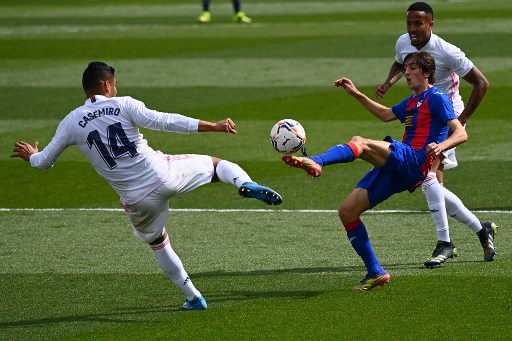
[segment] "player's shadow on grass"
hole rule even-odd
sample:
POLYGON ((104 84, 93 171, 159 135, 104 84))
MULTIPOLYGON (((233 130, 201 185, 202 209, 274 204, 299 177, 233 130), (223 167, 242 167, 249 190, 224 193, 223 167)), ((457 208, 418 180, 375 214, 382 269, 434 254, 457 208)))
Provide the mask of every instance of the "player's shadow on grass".
POLYGON ((290 290, 282 291, 278 290, 264 291, 254 291, 235 290, 231 291, 227 291, 209 292, 207 295, 208 304, 217 303, 246 303, 249 301, 253 301, 277 298, 302 299, 308 299, 320 296, 326 292, 322 290, 317 291, 311 290, 290 290))
POLYGON ((361 266, 345 266, 343 267, 322 267, 302 268, 280 269, 257 270, 243 271, 224 271, 220 270, 218 271, 204 272, 194 273, 191 275, 195 278, 210 277, 237 276, 271 276, 283 274, 297 274, 320 273, 345 273, 354 271, 361 270, 361 266))
MULTIPOLYGON (((361 275, 365 270, 363 265, 353 265, 355 266, 332 267, 322 267, 300 268, 277 269, 242 271, 224 271, 200 272, 190 274, 194 278, 200 278, 232 276, 270 276, 286 274, 309 274, 338 273, 342 274, 353 273, 357 276, 361 275)), ((404 267, 415 268, 418 266, 418 262, 410 262, 406 263, 384 264, 385 268, 403 269, 404 267)))
MULTIPOLYGON (((145 307, 124 307, 113 309, 111 311, 55 317, 22 320, 6 322, 0 322, 0 328, 5 330, 32 327, 37 328, 46 327, 52 325, 76 323, 96 323, 115 324, 117 325, 135 323, 136 324, 156 320, 165 319, 165 314, 172 313, 188 313, 179 305, 172 305, 145 307), (155 314, 163 314, 153 319, 147 317, 155 314)), ((321 295, 324 291, 313 291, 309 290, 299 291, 295 290, 289 291, 257 291, 253 290, 249 291, 227 291, 221 290, 216 293, 214 292, 208 294, 208 302, 230 302, 239 303, 247 301, 275 298, 286 298, 307 299, 321 295)))
POLYGON ((0 322, 0 328, 10 328, 14 329, 20 327, 35 327, 48 326, 56 324, 63 324, 79 322, 85 323, 87 322, 117 324, 140 323, 148 320, 146 319, 139 319, 127 316, 154 313, 160 313, 173 310, 172 307, 132 307, 128 308, 115 309, 113 312, 100 312, 93 314, 72 315, 66 316, 42 318, 38 319, 31 319, 7 322, 0 322))
MULTIPOLYGON (((33 319, 4 322, 0 322, 0 328, 16 330, 21 327, 36 327, 79 322, 87 323, 124 324, 147 322, 149 314, 186 313, 179 304, 173 303, 168 305, 147 307, 122 307, 95 313, 33 319)), ((208 291, 207 298, 209 303, 236 304, 251 301, 276 298, 309 299, 325 294, 326 290, 221 290, 208 291)), ((353 273, 354 277, 361 276, 364 272, 364 268, 361 264, 352 266, 297 268, 244 271, 218 271, 194 273, 192 278, 205 278, 247 276, 276 276, 288 274, 348 274, 353 273)), ((478 263, 478 260, 457 260, 435 269, 426 268, 416 262, 385 264, 387 270, 399 270, 405 267, 433 271, 440 270, 446 267, 455 266, 459 263, 478 263)), ((343 291, 350 291, 350 287, 344 290, 342 283, 339 290, 343 291)))

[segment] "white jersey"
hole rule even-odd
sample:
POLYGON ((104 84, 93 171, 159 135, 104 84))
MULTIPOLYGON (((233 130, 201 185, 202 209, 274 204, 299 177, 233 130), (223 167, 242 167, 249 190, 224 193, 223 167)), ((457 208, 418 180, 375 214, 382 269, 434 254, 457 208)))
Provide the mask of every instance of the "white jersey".
POLYGON ((435 60, 436 67, 435 76, 435 81, 434 86, 440 89, 447 94, 452 101, 456 114, 460 115, 464 108, 464 104, 459 93, 459 77, 463 77, 470 72, 473 67, 473 63, 466 57, 463 51, 454 45, 447 42, 432 32, 429 42, 423 48, 419 50, 415 47, 411 45, 410 39, 408 34, 404 34, 399 37, 396 44, 396 52, 395 61, 404 65, 404 59, 409 53, 418 52, 427 52, 431 54, 435 60))
POLYGON ((152 149, 139 131, 139 127, 168 132, 187 133, 197 132, 199 120, 176 114, 163 113, 153 110, 147 109, 143 102, 134 99, 130 97, 117 97, 109 98, 97 95, 86 100, 85 104, 69 113, 60 123, 52 140, 41 152, 34 154, 30 157, 30 162, 33 168, 47 169, 53 166, 59 156, 68 146, 77 145, 96 170, 112 187, 119 195, 124 203, 133 204, 139 201, 159 186, 166 178, 168 165, 163 153, 152 149))

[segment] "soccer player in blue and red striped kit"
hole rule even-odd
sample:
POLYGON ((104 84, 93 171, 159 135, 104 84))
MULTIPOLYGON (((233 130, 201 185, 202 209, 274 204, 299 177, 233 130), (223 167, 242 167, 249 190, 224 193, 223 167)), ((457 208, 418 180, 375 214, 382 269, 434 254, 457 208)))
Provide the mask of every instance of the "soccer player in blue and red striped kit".
POLYGON ((333 147, 322 154, 308 157, 283 156, 283 161, 291 167, 302 168, 311 176, 316 177, 321 176, 323 167, 333 164, 351 162, 358 158, 375 165, 358 183, 339 208, 339 216, 353 248, 362 259, 367 270, 367 274, 353 290, 366 291, 389 282, 391 277, 380 264, 374 252, 365 226, 360 217, 362 213, 384 201, 394 194, 407 190, 412 191, 422 183, 431 168, 434 161, 443 151, 467 141, 467 134, 455 115, 453 106, 448 96, 434 86, 435 61, 428 52, 417 52, 406 56, 404 63, 404 73, 407 83, 413 94, 391 108, 382 105, 370 99, 358 90, 349 78, 341 78, 335 81, 335 86, 344 88, 346 92, 355 98, 375 116, 385 122, 399 120, 406 125, 402 142, 397 141, 388 136, 383 140, 373 140, 357 136, 352 137, 349 142, 333 147), (447 138, 449 129, 453 132, 447 138))
MULTIPOLYGON (((459 120, 464 126, 477 109, 484 97, 489 87, 489 82, 483 74, 461 49, 433 33, 434 21, 434 12, 431 6, 424 2, 415 2, 408 7, 406 14, 406 23, 407 33, 401 35, 397 40, 395 46, 396 52, 393 64, 385 81, 377 86, 375 93, 377 99, 382 99, 389 90, 391 86, 401 79, 403 72, 403 60, 409 53, 423 51, 431 53, 437 65, 434 86, 440 89, 449 96, 453 104, 454 110, 459 120), (461 78, 472 88, 465 104, 462 99, 459 89, 461 78)), ((458 166, 455 148, 443 152, 441 156, 437 159, 421 186, 436 228, 436 245, 431 255, 423 264, 429 268, 439 266, 449 259, 459 255, 450 235, 449 216, 467 226, 469 230, 476 234, 484 253, 483 261, 488 262, 493 261, 496 254, 494 241, 497 225, 491 221, 483 222, 472 212, 466 207, 460 198, 443 184, 444 171, 458 166)))

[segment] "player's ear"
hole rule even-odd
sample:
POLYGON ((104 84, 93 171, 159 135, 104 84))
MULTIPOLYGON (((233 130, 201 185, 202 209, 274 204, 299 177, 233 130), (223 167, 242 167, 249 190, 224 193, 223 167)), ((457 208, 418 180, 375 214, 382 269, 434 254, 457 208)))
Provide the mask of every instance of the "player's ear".
POLYGON ((109 97, 112 97, 112 92, 113 84, 111 79, 107 79, 107 80, 102 81, 101 87, 102 85, 102 91, 105 95, 109 95, 109 97))
POLYGON ((108 80, 104 80, 100 81, 99 89, 100 88, 102 93, 107 93, 108 91, 108 83, 107 85, 108 80))
POLYGON ((427 78, 428 83, 431 84, 430 80, 432 73, 430 72, 424 72, 424 76, 426 80, 427 78))

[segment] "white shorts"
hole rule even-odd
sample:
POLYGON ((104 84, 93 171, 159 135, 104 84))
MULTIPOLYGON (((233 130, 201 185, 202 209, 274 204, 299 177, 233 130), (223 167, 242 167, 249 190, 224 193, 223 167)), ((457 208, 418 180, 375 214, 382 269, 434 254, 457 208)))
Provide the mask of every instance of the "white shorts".
POLYGON ((177 195, 189 192, 203 185, 211 182, 214 174, 213 160, 210 156, 202 155, 185 154, 183 155, 166 155, 168 163, 168 174, 165 181, 151 193, 138 202, 132 205, 125 205, 124 207, 134 229, 134 234, 143 242, 150 243, 162 235, 165 230, 166 221, 168 216, 169 206, 169 199, 177 195))
POLYGON ((458 164, 455 151, 456 147, 450 149, 445 151, 442 153, 444 157, 442 161, 444 171, 445 170, 446 170, 454 168, 458 166, 458 164))
MULTIPOLYGON (((444 157, 442 161, 444 171, 445 170, 446 170, 454 168, 458 166, 458 163, 456 157, 455 151, 456 147, 450 149, 445 151, 442 153, 444 157)), ((458 108, 454 107, 456 116, 458 117, 463 110, 464 108, 462 102, 461 102, 458 108)), ((465 129, 466 124, 462 125, 465 129)))

